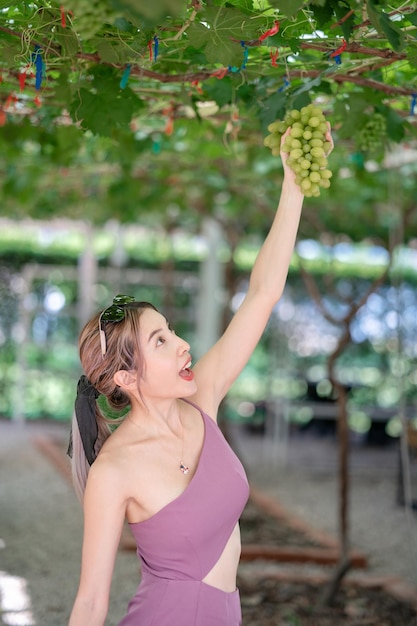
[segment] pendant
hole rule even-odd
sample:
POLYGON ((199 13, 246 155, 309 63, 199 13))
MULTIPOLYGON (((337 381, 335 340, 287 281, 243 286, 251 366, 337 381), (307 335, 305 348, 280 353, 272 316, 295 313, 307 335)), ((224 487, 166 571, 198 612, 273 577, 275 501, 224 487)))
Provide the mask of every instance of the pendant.
POLYGON ((179 468, 181 472, 185 475, 187 475, 189 471, 189 467, 183 464, 183 462, 181 462, 179 468))

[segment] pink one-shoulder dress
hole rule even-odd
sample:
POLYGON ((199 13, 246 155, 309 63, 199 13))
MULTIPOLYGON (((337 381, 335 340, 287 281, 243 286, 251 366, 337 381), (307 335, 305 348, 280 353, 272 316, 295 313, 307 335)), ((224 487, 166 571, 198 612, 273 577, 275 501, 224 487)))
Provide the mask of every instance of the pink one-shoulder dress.
POLYGON ((241 609, 238 589, 229 593, 202 582, 218 561, 249 497, 249 487, 243 466, 225 439, 217 424, 205 413, 197 407, 202 415, 205 431, 201 454, 195 474, 183 493, 147 520, 129 525, 137 543, 137 553, 141 562, 141 580, 137 592, 130 602, 126 616, 120 621, 119 626, 239 626, 241 622, 241 609))

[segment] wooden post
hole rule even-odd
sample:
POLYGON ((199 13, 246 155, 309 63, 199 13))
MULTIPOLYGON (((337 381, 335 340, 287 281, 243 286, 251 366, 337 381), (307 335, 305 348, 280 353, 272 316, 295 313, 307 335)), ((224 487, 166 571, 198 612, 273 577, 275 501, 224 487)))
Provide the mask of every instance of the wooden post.
POLYGON ((196 358, 200 357, 216 342, 221 332, 222 311, 224 306, 223 297, 224 271, 219 257, 219 253, 223 239, 221 225, 213 219, 206 219, 203 224, 203 236, 207 244, 207 254, 205 260, 201 262, 197 317, 196 358))

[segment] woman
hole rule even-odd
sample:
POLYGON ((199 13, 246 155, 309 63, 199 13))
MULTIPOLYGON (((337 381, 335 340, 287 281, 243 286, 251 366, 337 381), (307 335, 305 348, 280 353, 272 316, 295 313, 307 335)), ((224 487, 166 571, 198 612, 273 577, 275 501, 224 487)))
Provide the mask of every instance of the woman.
POLYGON ((219 404, 247 362, 262 334, 274 306, 282 294, 298 228, 303 198, 283 155, 284 179, 277 214, 252 270, 247 295, 221 338, 191 369, 190 345, 173 332, 166 320, 152 305, 121 296, 107 309, 87 323, 80 336, 80 359, 86 375, 80 380, 76 405, 77 418, 73 421, 73 472, 79 493, 84 492, 84 535, 80 584, 68 626, 103 626, 106 617, 112 574, 124 520, 128 521, 137 542, 142 569, 141 583, 120 626, 237 626, 242 622, 236 576, 240 553, 239 518, 248 498, 248 485, 242 466, 225 441, 215 422, 219 404), (96 402, 99 393, 106 397, 111 407, 131 408, 111 436, 96 402))

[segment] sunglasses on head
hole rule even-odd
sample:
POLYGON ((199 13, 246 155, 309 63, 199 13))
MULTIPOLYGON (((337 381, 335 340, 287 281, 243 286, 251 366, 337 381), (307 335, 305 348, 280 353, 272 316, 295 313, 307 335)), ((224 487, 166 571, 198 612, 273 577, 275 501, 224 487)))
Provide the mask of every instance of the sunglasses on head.
POLYGON ((99 331, 102 356, 105 356, 107 349, 107 342, 104 328, 104 324, 108 322, 113 322, 113 323, 122 321, 125 317, 125 306, 134 302, 136 302, 135 298, 131 296, 119 294, 114 297, 112 305, 105 309, 101 314, 99 318, 99 331))

